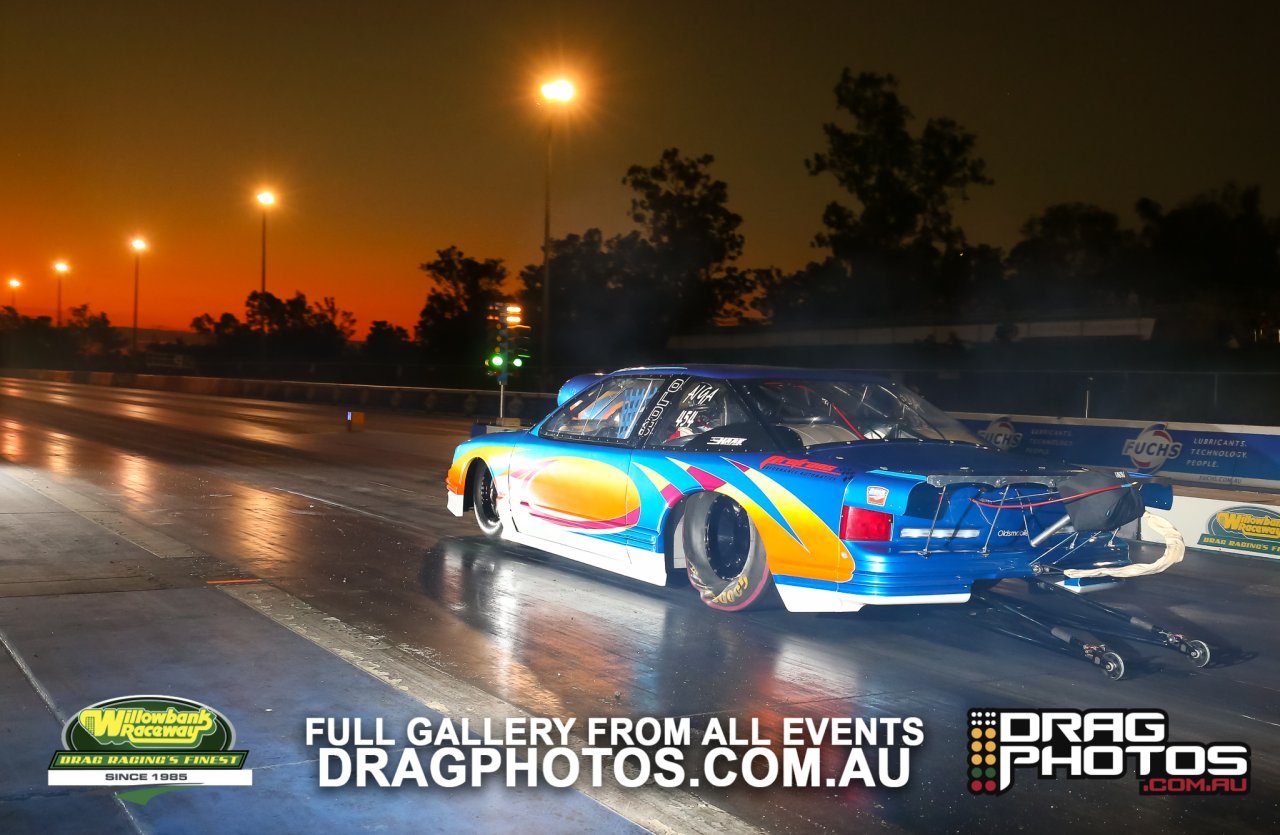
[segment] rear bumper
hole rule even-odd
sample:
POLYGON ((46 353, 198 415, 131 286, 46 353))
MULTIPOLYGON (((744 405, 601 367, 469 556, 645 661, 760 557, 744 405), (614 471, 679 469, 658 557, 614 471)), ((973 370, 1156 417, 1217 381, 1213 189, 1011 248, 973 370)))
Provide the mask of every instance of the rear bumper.
POLYGON ((970 598, 969 591, 939 594, 866 595, 846 588, 851 584, 837 584, 786 576, 775 576, 775 582, 779 595, 788 611, 795 612, 855 612, 867 605, 919 605, 953 603, 966 603, 970 598))
MULTIPOLYGON (((1027 550, 997 550, 985 555, 978 551, 941 550, 925 555, 918 552, 846 542, 853 556, 855 568, 849 579, 843 582, 777 574, 774 579, 784 603, 791 612, 856 611, 867 605, 913 605, 967 602, 975 582, 993 582, 1013 578, 1035 577, 1034 560, 1041 554, 1027 550)), ((1099 545, 1073 555, 1071 567, 1096 567, 1128 564, 1127 548, 1110 549, 1099 545)), ((1094 590, 1076 583, 1072 591, 1094 590)))

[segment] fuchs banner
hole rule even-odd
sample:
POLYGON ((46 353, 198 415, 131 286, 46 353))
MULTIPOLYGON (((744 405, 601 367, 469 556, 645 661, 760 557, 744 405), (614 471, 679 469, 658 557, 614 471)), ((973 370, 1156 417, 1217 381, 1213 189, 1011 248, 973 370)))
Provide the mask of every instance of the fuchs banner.
POLYGON ((1280 490, 1280 427, 1184 423, 1162 423, 959 413, 955 417, 996 448, 1057 460, 1156 474, 1177 481, 1280 490))

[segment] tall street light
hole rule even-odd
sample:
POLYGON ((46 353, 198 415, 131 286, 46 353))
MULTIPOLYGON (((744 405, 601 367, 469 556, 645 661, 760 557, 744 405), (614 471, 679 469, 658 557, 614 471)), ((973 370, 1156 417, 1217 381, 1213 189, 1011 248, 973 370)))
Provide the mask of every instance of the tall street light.
POLYGON ((141 238, 136 238, 130 243, 135 252, 134 292, 133 307, 132 342, 132 354, 136 356, 138 348, 138 307, 140 263, 141 254, 148 248, 146 241, 141 238))
POLYGON ((58 261, 53 266, 57 274, 57 297, 56 326, 60 328, 62 325, 62 277, 71 270, 66 262, 58 261))
POLYGON ((262 207, 262 237, 261 260, 261 281, 260 292, 265 295, 267 239, 267 209, 277 201, 274 195, 270 190, 264 190, 257 195, 257 199, 262 207))
POLYGON ((8 285, 11 290, 11 305, 16 313, 16 292, 19 287, 21 287, 21 281, 16 278, 10 278, 8 281, 8 285))
MULTIPOLYGON (((257 199, 262 207, 262 236, 261 259, 261 275, 259 309, 260 313, 265 311, 266 274, 267 252, 267 218, 268 210, 276 201, 275 195, 270 190, 264 190, 257 194, 257 199)), ((266 323, 265 316, 262 316, 260 330, 260 360, 265 363, 266 357, 266 323)))
POLYGON ((544 388, 552 384, 550 345, 551 315, 550 241, 552 144, 554 123, 550 108, 566 106, 575 97, 575 87, 571 81, 561 78, 542 85, 541 90, 543 101, 549 106, 548 111, 546 142, 545 195, 542 300, 541 347, 544 388))

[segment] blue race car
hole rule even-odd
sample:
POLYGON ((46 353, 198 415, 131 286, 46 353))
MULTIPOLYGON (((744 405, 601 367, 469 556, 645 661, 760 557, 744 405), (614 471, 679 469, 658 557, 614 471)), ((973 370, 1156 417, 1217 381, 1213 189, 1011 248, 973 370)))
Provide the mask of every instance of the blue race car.
POLYGON ((1141 516, 1145 501, 1168 507, 1168 489, 1124 473, 1099 472, 998 451, 982 444, 955 420, 901 385, 874 376, 831 370, 694 365, 638 368, 571 379, 560 392, 558 408, 530 430, 477 437, 458 446, 447 479, 449 509, 457 516, 471 511, 483 532, 661 586, 671 570, 684 569, 705 602, 714 609, 739 610, 777 595, 789 611, 854 611, 871 604, 957 603, 1004 578, 1046 578, 1077 590, 1087 581, 1068 579, 1063 569, 1113 569, 1129 564, 1128 547, 1115 531, 1141 516))

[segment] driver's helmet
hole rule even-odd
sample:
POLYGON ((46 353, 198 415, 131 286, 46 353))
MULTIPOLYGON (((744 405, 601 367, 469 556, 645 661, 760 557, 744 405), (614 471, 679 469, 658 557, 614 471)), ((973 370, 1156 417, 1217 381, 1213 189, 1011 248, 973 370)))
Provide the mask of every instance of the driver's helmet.
POLYGON ((717 392, 714 396, 704 402, 689 404, 678 412, 675 422, 675 433, 680 436, 684 436, 701 433, 718 427, 723 424, 724 405, 722 393, 717 392))

